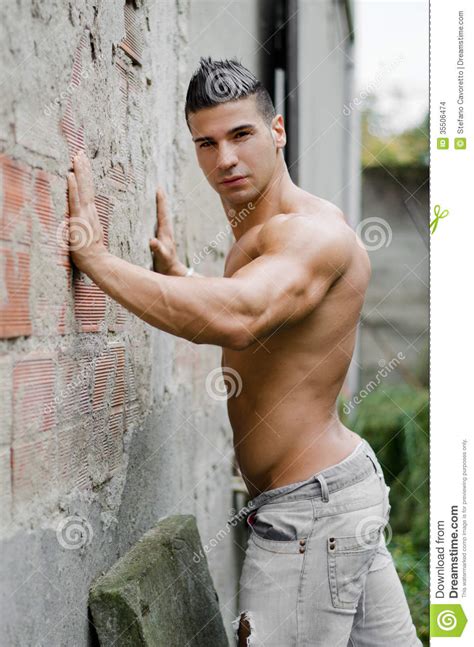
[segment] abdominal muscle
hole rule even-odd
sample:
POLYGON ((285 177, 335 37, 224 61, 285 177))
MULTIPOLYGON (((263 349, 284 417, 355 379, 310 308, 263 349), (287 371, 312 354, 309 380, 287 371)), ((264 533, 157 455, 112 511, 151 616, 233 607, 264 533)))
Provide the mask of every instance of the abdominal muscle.
MULTIPOLYGON (((311 407, 308 407, 308 401, 300 403, 294 398, 283 407, 277 408, 268 415, 251 413, 239 395, 240 402, 228 400, 229 417, 234 433, 234 447, 237 460, 243 479, 252 498, 260 492, 305 480, 314 474, 341 461, 349 455, 361 441, 360 437, 341 423, 334 408, 329 414, 320 412, 327 411, 327 406, 311 398, 311 407)), ((263 412, 265 408, 260 403, 259 410, 263 412)))

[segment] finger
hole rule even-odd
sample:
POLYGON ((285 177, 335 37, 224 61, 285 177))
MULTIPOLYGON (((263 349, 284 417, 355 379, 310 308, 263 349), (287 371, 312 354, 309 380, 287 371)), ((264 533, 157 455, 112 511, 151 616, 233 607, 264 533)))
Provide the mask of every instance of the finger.
POLYGON ((92 170, 90 162, 85 153, 82 151, 74 157, 74 172, 76 179, 78 190, 80 205, 87 205, 93 203, 94 199, 94 187, 92 170))
POLYGON ((78 190, 76 180, 74 173, 68 173, 68 193, 69 213, 71 217, 78 217, 80 212, 80 206, 78 190))
POLYGON ((162 253, 163 251, 161 243, 158 239, 155 238, 151 239, 149 244, 150 248, 153 252, 157 252, 162 253))
POLYGON ((166 196, 162 189, 158 189, 156 193, 157 221, 157 234, 164 233, 171 235, 172 232, 169 220, 168 206, 166 196))

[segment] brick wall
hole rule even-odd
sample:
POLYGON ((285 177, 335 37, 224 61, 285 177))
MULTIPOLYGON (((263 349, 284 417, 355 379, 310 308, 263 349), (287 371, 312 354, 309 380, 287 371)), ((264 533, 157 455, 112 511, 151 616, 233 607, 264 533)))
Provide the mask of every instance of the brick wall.
MULTIPOLYGON (((41 514, 44 503, 53 504, 60 492, 101 484, 122 466, 123 435, 140 410, 135 387, 133 360, 125 337, 130 314, 72 266, 68 250, 69 226, 65 176, 75 154, 81 149, 93 155, 81 111, 100 64, 94 42, 97 32, 85 22, 70 28, 71 41, 77 45, 64 55, 66 86, 51 102, 26 106, 31 112, 31 126, 9 143, 7 132, 0 156, 0 207, 1 280, 0 331, 4 371, 2 377, 4 430, 1 439, 3 498, 3 522, 12 525, 41 514), (46 123, 63 147, 49 152, 35 135, 46 123), (86 352, 87 335, 100 339, 101 354, 86 352), (30 142, 36 153, 31 155, 30 142)), ((108 84, 116 94, 104 98, 103 109, 113 114, 124 142, 116 161, 99 147, 101 181, 96 190, 96 206, 104 231, 106 245, 110 248, 109 230, 121 220, 122 239, 131 247, 121 202, 124 196, 144 191, 144 158, 134 159, 128 141, 140 127, 141 101, 147 82, 142 67, 145 12, 127 3, 122 9, 124 36, 112 44, 108 65, 108 84)), ((26 83, 41 62, 35 57, 35 63, 18 65, 26 83)), ((44 86, 54 83, 54 77, 40 79, 44 86)), ((18 97, 25 105, 29 97, 18 97)), ((127 220, 140 215, 129 213, 127 220)), ((116 251, 117 235, 111 250, 116 251)), ((49 32, 43 24, 43 36, 49 32)), ((12 38, 21 36, 12 30, 12 38)), ((96 109, 101 102, 95 97, 96 109)))
MULTIPOLYGON (((148 244, 156 220, 154 191, 162 183, 175 209, 175 227, 182 261, 208 242, 208 234, 176 207, 183 192, 183 178, 192 163, 183 114, 189 50, 189 0, 60 3, 52 0, 40 3, 0 5, 0 61, 2 70, 0 104, 0 543, 3 559, 0 565, 0 645, 90 645, 87 599, 90 583, 163 516, 183 512, 197 515, 204 541, 225 524, 231 506, 231 435, 223 403, 210 399, 205 392, 205 375, 221 363, 217 347, 197 347, 154 329, 111 300, 69 263, 66 179, 75 152, 85 149, 91 161, 95 179, 96 205, 110 252, 145 268, 152 268, 148 244)), ((231 567, 231 539, 216 549, 211 566, 218 593, 229 592, 231 616, 235 575, 231 567)), ((208 213, 207 228, 217 229, 221 212, 208 213)), ((209 274, 221 274, 222 259, 214 259, 209 274)))

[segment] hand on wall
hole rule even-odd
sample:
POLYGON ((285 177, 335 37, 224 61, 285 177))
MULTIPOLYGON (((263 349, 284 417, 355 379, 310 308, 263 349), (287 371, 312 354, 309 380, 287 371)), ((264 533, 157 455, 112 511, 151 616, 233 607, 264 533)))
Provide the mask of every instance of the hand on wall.
POLYGON ((69 227, 69 244, 72 261, 80 270, 86 273, 88 268, 93 264, 98 255, 107 254, 108 250, 105 245, 103 228, 98 216, 94 200, 94 184, 90 162, 83 150, 82 151, 75 156, 73 161, 74 169, 68 176, 69 210, 70 214, 69 227))
POLYGON ((164 274, 181 276, 185 274, 187 269, 184 264, 180 262, 177 254, 175 241, 169 215, 166 196, 162 189, 158 189, 156 194, 157 224, 156 237, 150 239, 149 243, 153 256, 153 266, 155 271, 164 274))

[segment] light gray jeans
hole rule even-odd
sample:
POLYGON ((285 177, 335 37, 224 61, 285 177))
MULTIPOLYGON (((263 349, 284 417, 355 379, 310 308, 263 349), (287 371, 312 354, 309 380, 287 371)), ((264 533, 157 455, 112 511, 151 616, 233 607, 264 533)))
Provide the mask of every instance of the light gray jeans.
POLYGON ((364 438, 347 458, 306 480, 263 492, 246 505, 251 510, 246 519, 250 532, 239 587, 239 614, 232 624, 237 640, 241 618, 250 631, 250 637, 237 644, 255 647, 418 647, 422 645, 416 634, 405 595, 391 556, 386 546, 384 531, 388 523, 390 510, 389 489, 385 482, 383 472, 374 452, 364 438))

